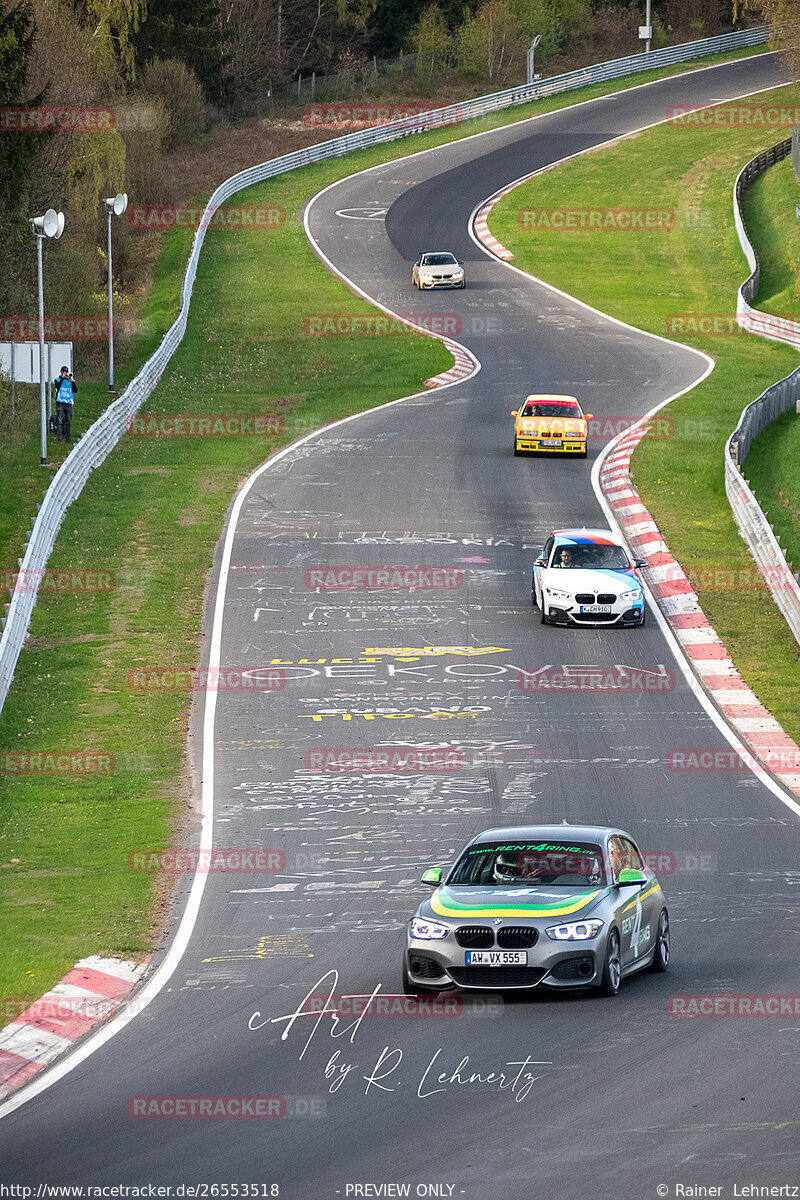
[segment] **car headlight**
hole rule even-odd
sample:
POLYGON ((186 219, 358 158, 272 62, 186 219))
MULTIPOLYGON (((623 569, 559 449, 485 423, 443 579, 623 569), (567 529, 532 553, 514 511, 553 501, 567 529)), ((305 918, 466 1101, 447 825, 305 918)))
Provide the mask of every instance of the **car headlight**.
POLYGON ((412 936, 416 938, 430 940, 439 940, 445 937, 449 931, 446 926, 416 917, 410 921, 410 931, 412 936))
POLYGON ((603 921, 596 919, 574 922, 546 928, 547 935, 554 941, 581 941, 596 938, 603 926, 603 921))
POLYGON ((569 600, 572 598, 570 593, 549 587, 546 587, 546 591, 549 597, 550 597, 562 600, 569 600))
POLYGON ((635 589, 629 590, 619 594, 618 600, 622 601, 626 601, 641 600, 643 597, 643 591, 640 587, 635 589))

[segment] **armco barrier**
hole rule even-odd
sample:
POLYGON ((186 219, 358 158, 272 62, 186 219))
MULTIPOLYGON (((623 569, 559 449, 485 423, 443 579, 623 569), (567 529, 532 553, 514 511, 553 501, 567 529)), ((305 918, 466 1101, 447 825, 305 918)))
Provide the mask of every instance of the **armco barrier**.
MULTIPOLYGON (((270 177, 365 147, 369 147, 584 86, 725 51, 764 44, 770 35, 767 25, 630 56, 566 73, 531 85, 524 85, 409 117, 386 125, 350 133, 247 169, 225 180, 212 194, 194 238, 181 289, 179 315, 143 368, 80 440, 56 474, 41 505, 21 565, 29 578, 46 566, 68 505, 78 496, 91 471, 101 464, 124 432, 128 418, 145 402, 184 335, 200 251, 208 222, 221 204, 235 193, 270 177)), ((30 623, 37 594, 32 589, 16 589, 13 593, 0 640, 0 710, 4 704, 30 623)))
MULTIPOLYGON (((726 492, 736 523, 769 587, 776 604, 800 644, 800 589, 776 537, 741 470, 754 438, 779 416, 800 404, 800 367, 793 373, 768 388, 743 410, 736 428, 726 442, 724 462, 726 492)), ((800 346, 800 323, 782 320, 774 325, 774 319, 751 308, 749 302, 757 296, 759 281, 759 265, 757 256, 748 236, 741 211, 741 199, 744 188, 751 179, 791 153, 792 138, 789 138, 748 162, 737 178, 734 188, 734 218, 739 239, 751 269, 751 274, 740 287, 737 297, 737 321, 743 327, 762 336, 800 346)))
POLYGON ((793 137, 789 137, 749 161, 741 170, 734 184, 734 219, 740 243, 751 268, 751 274, 741 285, 737 294, 737 322, 742 328, 773 340, 782 341, 800 347, 800 323, 782 318, 777 318, 752 308, 749 302, 757 296, 760 282, 760 265, 746 231, 741 208, 741 201, 744 190, 753 178, 764 172, 770 166, 791 155, 793 137))

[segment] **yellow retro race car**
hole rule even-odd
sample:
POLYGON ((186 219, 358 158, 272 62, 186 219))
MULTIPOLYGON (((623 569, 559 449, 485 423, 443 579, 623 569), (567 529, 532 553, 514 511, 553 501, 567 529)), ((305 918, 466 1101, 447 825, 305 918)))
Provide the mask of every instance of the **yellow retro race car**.
POLYGON ((593 418, 592 412, 584 414, 576 398, 569 396, 544 394, 528 396, 520 409, 510 412, 515 419, 514 438, 514 454, 519 455, 525 452, 546 452, 576 454, 582 457, 587 456, 587 422, 593 418))

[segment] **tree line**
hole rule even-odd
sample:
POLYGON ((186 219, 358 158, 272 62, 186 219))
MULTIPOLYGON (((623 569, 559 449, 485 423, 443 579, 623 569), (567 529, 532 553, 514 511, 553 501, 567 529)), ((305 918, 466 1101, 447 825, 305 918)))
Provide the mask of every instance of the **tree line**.
MULTIPOLYGON (((556 56, 583 51, 586 62, 638 49, 637 26, 643 22, 643 0, 75 0, 0 0, 0 109, 16 106, 112 107, 117 120, 91 136, 64 128, 57 136, 22 130, 0 132, 0 313, 10 316, 35 314, 35 245, 26 221, 50 207, 67 211, 69 226, 47 275, 48 312, 98 314, 104 312, 106 265, 102 197, 125 190, 139 203, 168 204, 176 198, 165 155, 172 149, 201 137, 209 122, 255 109, 270 114, 270 101, 301 75, 345 75, 367 60, 415 53, 414 75, 404 85, 408 94, 429 95, 456 80, 465 93, 524 79, 525 51, 533 36, 541 35, 536 64, 546 67, 556 56)), ((730 0, 654 0, 656 39, 686 40, 715 32, 753 15, 730 0)), ((115 223, 115 280, 120 283, 115 312, 123 325, 128 296, 145 283, 149 265, 135 233, 120 220, 115 223)), ((796 5, 797 0, 762 0, 767 15, 779 21, 796 5)))

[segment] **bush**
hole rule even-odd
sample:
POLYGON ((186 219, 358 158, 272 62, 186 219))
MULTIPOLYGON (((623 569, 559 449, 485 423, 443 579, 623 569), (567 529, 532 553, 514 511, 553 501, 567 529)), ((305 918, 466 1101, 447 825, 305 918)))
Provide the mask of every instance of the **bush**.
POLYGON ((166 114, 164 145, 169 150, 197 140, 207 130, 206 104, 201 86, 194 72, 178 60, 166 59, 155 59, 147 65, 142 76, 142 90, 151 100, 162 103, 166 114))
POLYGON ((440 76, 449 64, 451 49, 451 40, 447 24, 441 9, 434 3, 424 9, 411 31, 410 37, 413 48, 417 55, 415 75, 423 82, 429 82, 440 76))

